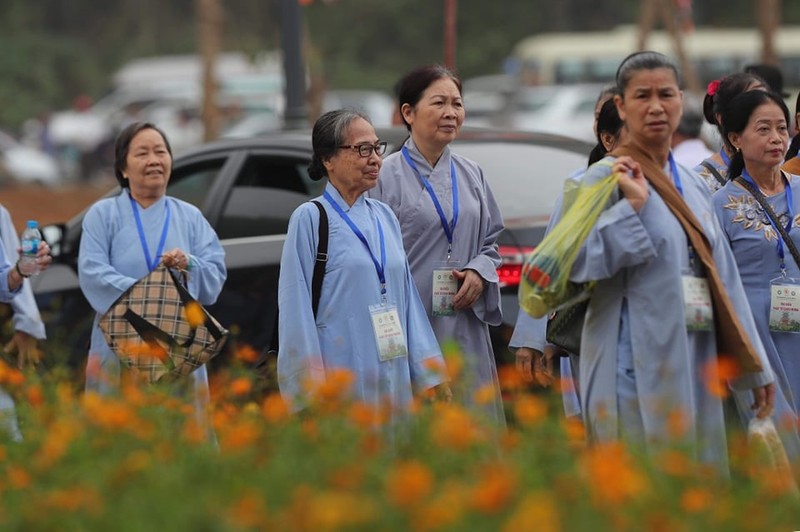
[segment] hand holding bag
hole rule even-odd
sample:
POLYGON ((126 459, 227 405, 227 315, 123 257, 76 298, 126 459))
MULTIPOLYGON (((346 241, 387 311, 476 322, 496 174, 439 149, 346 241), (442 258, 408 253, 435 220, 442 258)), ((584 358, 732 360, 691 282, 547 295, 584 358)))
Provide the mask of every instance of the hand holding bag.
POLYGON ((124 365, 141 373, 143 378, 151 383, 172 381, 188 375, 220 353, 223 348, 229 333, 190 294, 176 274, 161 263, 156 269, 129 288, 100 319, 99 325, 108 344, 124 365))

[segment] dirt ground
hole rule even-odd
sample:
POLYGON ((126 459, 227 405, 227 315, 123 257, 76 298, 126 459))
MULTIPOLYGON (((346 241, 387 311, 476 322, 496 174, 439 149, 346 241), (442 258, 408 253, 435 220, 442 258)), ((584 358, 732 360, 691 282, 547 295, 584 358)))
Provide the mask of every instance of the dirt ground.
POLYGON ((34 219, 39 221, 40 226, 56 223, 66 222, 105 194, 117 183, 112 177, 111 179, 86 183, 66 183, 58 186, 50 187, 38 185, 8 184, 0 187, 0 201, 9 211, 19 234, 23 229, 27 220, 34 219))

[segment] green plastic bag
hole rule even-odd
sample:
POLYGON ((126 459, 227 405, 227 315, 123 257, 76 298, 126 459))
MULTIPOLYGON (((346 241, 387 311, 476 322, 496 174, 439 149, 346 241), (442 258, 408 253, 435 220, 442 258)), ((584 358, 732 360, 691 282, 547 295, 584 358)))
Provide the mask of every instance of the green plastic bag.
POLYGON ((618 174, 613 174, 603 180, 590 184, 579 183, 569 179, 565 185, 563 215, 561 219, 545 237, 536 249, 527 257, 523 265, 519 294, 519 304, 522 309, 534 318, 539 318, 549 313, 578 302, 589 297, 592 284, 577 284, 569 281, 570 272, 580 249, 601 213, 605 210, 618 181, 618 174))

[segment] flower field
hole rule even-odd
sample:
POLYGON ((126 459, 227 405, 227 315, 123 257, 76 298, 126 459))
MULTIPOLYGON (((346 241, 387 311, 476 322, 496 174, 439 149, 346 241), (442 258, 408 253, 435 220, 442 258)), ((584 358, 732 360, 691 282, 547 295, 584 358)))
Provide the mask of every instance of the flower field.
POLYGON ((117 398, 83 394, 71 380, 55 372, 28 375, 2 364, 0 381, 17 399, 24 441, 0 443, 0 530, 234 531, 265 530, 500 530, 504 531, 611 530, 800 530, 800 500, 785 477, 770 472, 740 433, 731 433, 731 480, 694 462, 684 450, 666 447, 648 459, 618 443, 586 447, 581 424, 564 419, 558 395, 530 392, 509 368, 502 378, 508 406, 509 428, 502 432, 483 425, 478 417, 457 405, 421 400, 408 423, 400 427, 384 427, 381 413, 347 400, 348 374, 334 373, 325 386, 314 390, 314 401, 302 416, 290 416, 278 395, 257 393, 260 385, 250 373, 235 367, 216 374, 212 383, 213 423, 218 443, 209 442, 185 405, 159 389, 125 385, 117 398))

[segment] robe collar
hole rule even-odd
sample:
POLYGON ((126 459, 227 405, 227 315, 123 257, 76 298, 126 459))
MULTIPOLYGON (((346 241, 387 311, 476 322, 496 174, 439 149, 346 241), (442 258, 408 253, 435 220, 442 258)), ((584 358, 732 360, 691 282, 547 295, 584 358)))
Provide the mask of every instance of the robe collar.
POLYGON ((413 141, 412 137, 410 135, 404 144, 404 145, 408 150, 411 158, 421 171, 426 170, 428 171, 428 178, 438 168, 446 168, 449 176, 449 167, 451 154, 449 145, 446 146, 435 167, 431 167, 430 163, 425 158, 421 153, 413 141))
MULTIPOLYGON (((140 212, 148 212, 155 207, 157 208, 154 210, 159 210, 165 204, 167 196, 166 194, 147 207, 146 209, 137 203, 140 212)), ((130 208, 130 201, 131 197, 130 193, 130 189, 125 187, 119 197, 125 202, 130 208)))
POLYGON ((365 204, 366 201, 365 198, 366 193, 362 193, 355 201, 352 206, 348 205, 346 201, 342 197, 338 190, 328 181, 325 189, 334 200, 342 209, 344 212, 348 212, 352 209, 365 204))

